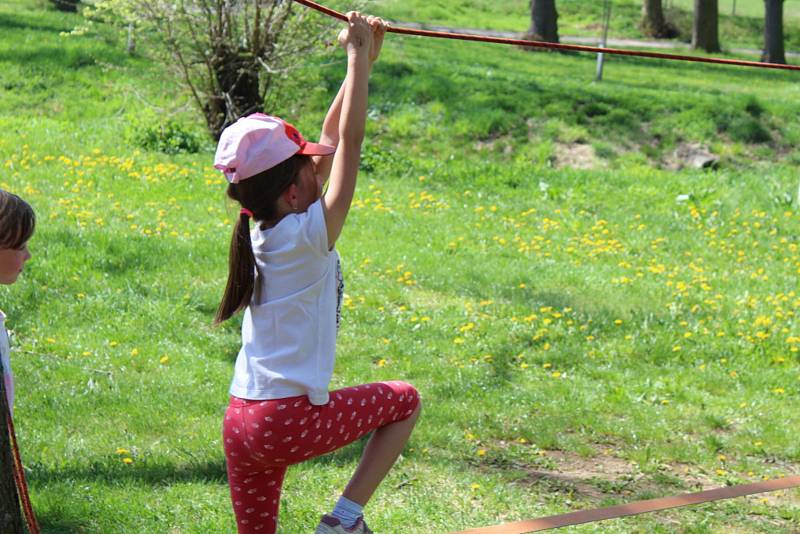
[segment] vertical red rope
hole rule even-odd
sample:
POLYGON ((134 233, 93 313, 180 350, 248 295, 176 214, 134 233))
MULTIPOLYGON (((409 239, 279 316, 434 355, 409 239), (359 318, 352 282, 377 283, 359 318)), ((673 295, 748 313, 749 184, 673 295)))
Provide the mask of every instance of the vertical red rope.
MULTIPOLYGON (((11 441, 12 457, 13 464, 12 471, 19 499, 29 534, 40 534, 40 530, 31 504, 28 489, 15 432, 11 410, 3 383, 0 383, 0 409, 5 413, 6 419, 6 430, 11 441)), ((0 380, 5 380, 1 377, 6 373, 0 361, 0 380)))
POLYGON ((3 404, 6 412, 7 422, 7 428, 12 444, 12 452, 14 463, 13 470, 16 483, 22 508, 29 534, 40 534, 40 530, 31 504, 26 480, 17 441, 13 422, 7 400, 5 398, 5 392, 2 392, 3 400, 3 404))

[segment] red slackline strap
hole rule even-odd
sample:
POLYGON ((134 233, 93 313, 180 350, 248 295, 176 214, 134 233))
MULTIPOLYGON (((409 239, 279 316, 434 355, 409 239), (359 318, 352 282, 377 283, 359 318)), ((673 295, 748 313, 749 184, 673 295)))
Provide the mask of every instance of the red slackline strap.
POLYGON ((574 525, 617 518, 724 499, 729 499, 754 494, 792 488, 800 486, 800 476, 791 476, 756 483, 726 487, 694 493, 642 501, 596 509, 585 510, 542 518, 462 531, 456 534, 523 534, 574 525))
MULTIPOLYGON (((643 51, 593 47, 587 46, 514 39, 448 32, 442 32, 401 27, 389 26, 386 31, 393 33, 431 37, 485 42, 550 49, 621 55, 717 64, 739 66, 788 70, 800 70, 800 66, 792 65, 741 60, 682 55, 643 51)), ((293 0, 299 3, 334 18, 346 21, 347 17, 339 12, 321 5, 310 0, 293 0)))
MULTIPOLYGON (((39 527, 31 504, 26 480, 17 441, 10 408, 4 386, 0 382, 0 410, 5 411, 7 425, 5 431, 7 431, 11 441, 12 460, 13 460, 12 470, 21 506, 29 534, 40 534, 39 527)), ((3 367, 0 361, 0 375, 3 375, 3 367)))
POLYGON ((8 403, 4 402, 6 410, 7 422, 7 429, 11 439, 12 445, 12 452, 14 464, 13 468, 15 481, 17 486, 19 495, 29 534, 40 534, 39 527, 31 504, 26 480, 19 450, 12 418, 8 407, 8 403))

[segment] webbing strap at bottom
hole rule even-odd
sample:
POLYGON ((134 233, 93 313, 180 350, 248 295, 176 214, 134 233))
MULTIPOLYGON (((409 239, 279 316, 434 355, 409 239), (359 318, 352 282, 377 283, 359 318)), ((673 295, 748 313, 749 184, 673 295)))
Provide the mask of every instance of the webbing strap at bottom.
POLYGON ((800 476, 793 476, 754 483, 720 488, 694 493, 635 502, 626 504, 556 515, 533 520, 522 521, 487 527, 478 528, 462 531, 455 534, 523 534, 574 525, 617 518, 702 503, 791 488, 800 486, 800 476))

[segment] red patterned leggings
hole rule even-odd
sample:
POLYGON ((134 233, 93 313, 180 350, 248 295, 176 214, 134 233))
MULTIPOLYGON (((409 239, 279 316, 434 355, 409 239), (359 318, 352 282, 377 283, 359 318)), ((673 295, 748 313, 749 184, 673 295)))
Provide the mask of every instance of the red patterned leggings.
POLYGON ((230 490, 239 534, 252 533, 271 534, 276 531, 282 483, 288 466, 334 451, 358 439, 376 429, 407 418, 413 413, 419 402, 419 395, 412 385, 402 382, 382 382, 351 387, 331 392, 329 403, 319 406, 310 404, 306 396, 263 401, 231 397, 223 425, 223 436, 230 490))

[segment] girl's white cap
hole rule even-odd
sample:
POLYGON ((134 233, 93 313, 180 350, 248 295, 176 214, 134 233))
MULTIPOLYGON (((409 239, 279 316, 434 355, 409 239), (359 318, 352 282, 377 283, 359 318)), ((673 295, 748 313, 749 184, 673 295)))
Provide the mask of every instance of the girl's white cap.
POLYGON ((224 173, 229 182, 235 183, 267 170, 297 154, 312 155, 330 155, 335 151, 335 147, 327 145, 307 142, 295 127, 280 118, 260 113, 256 113, 240 119, 222 132, 215 155, 215 167, 224 173))

